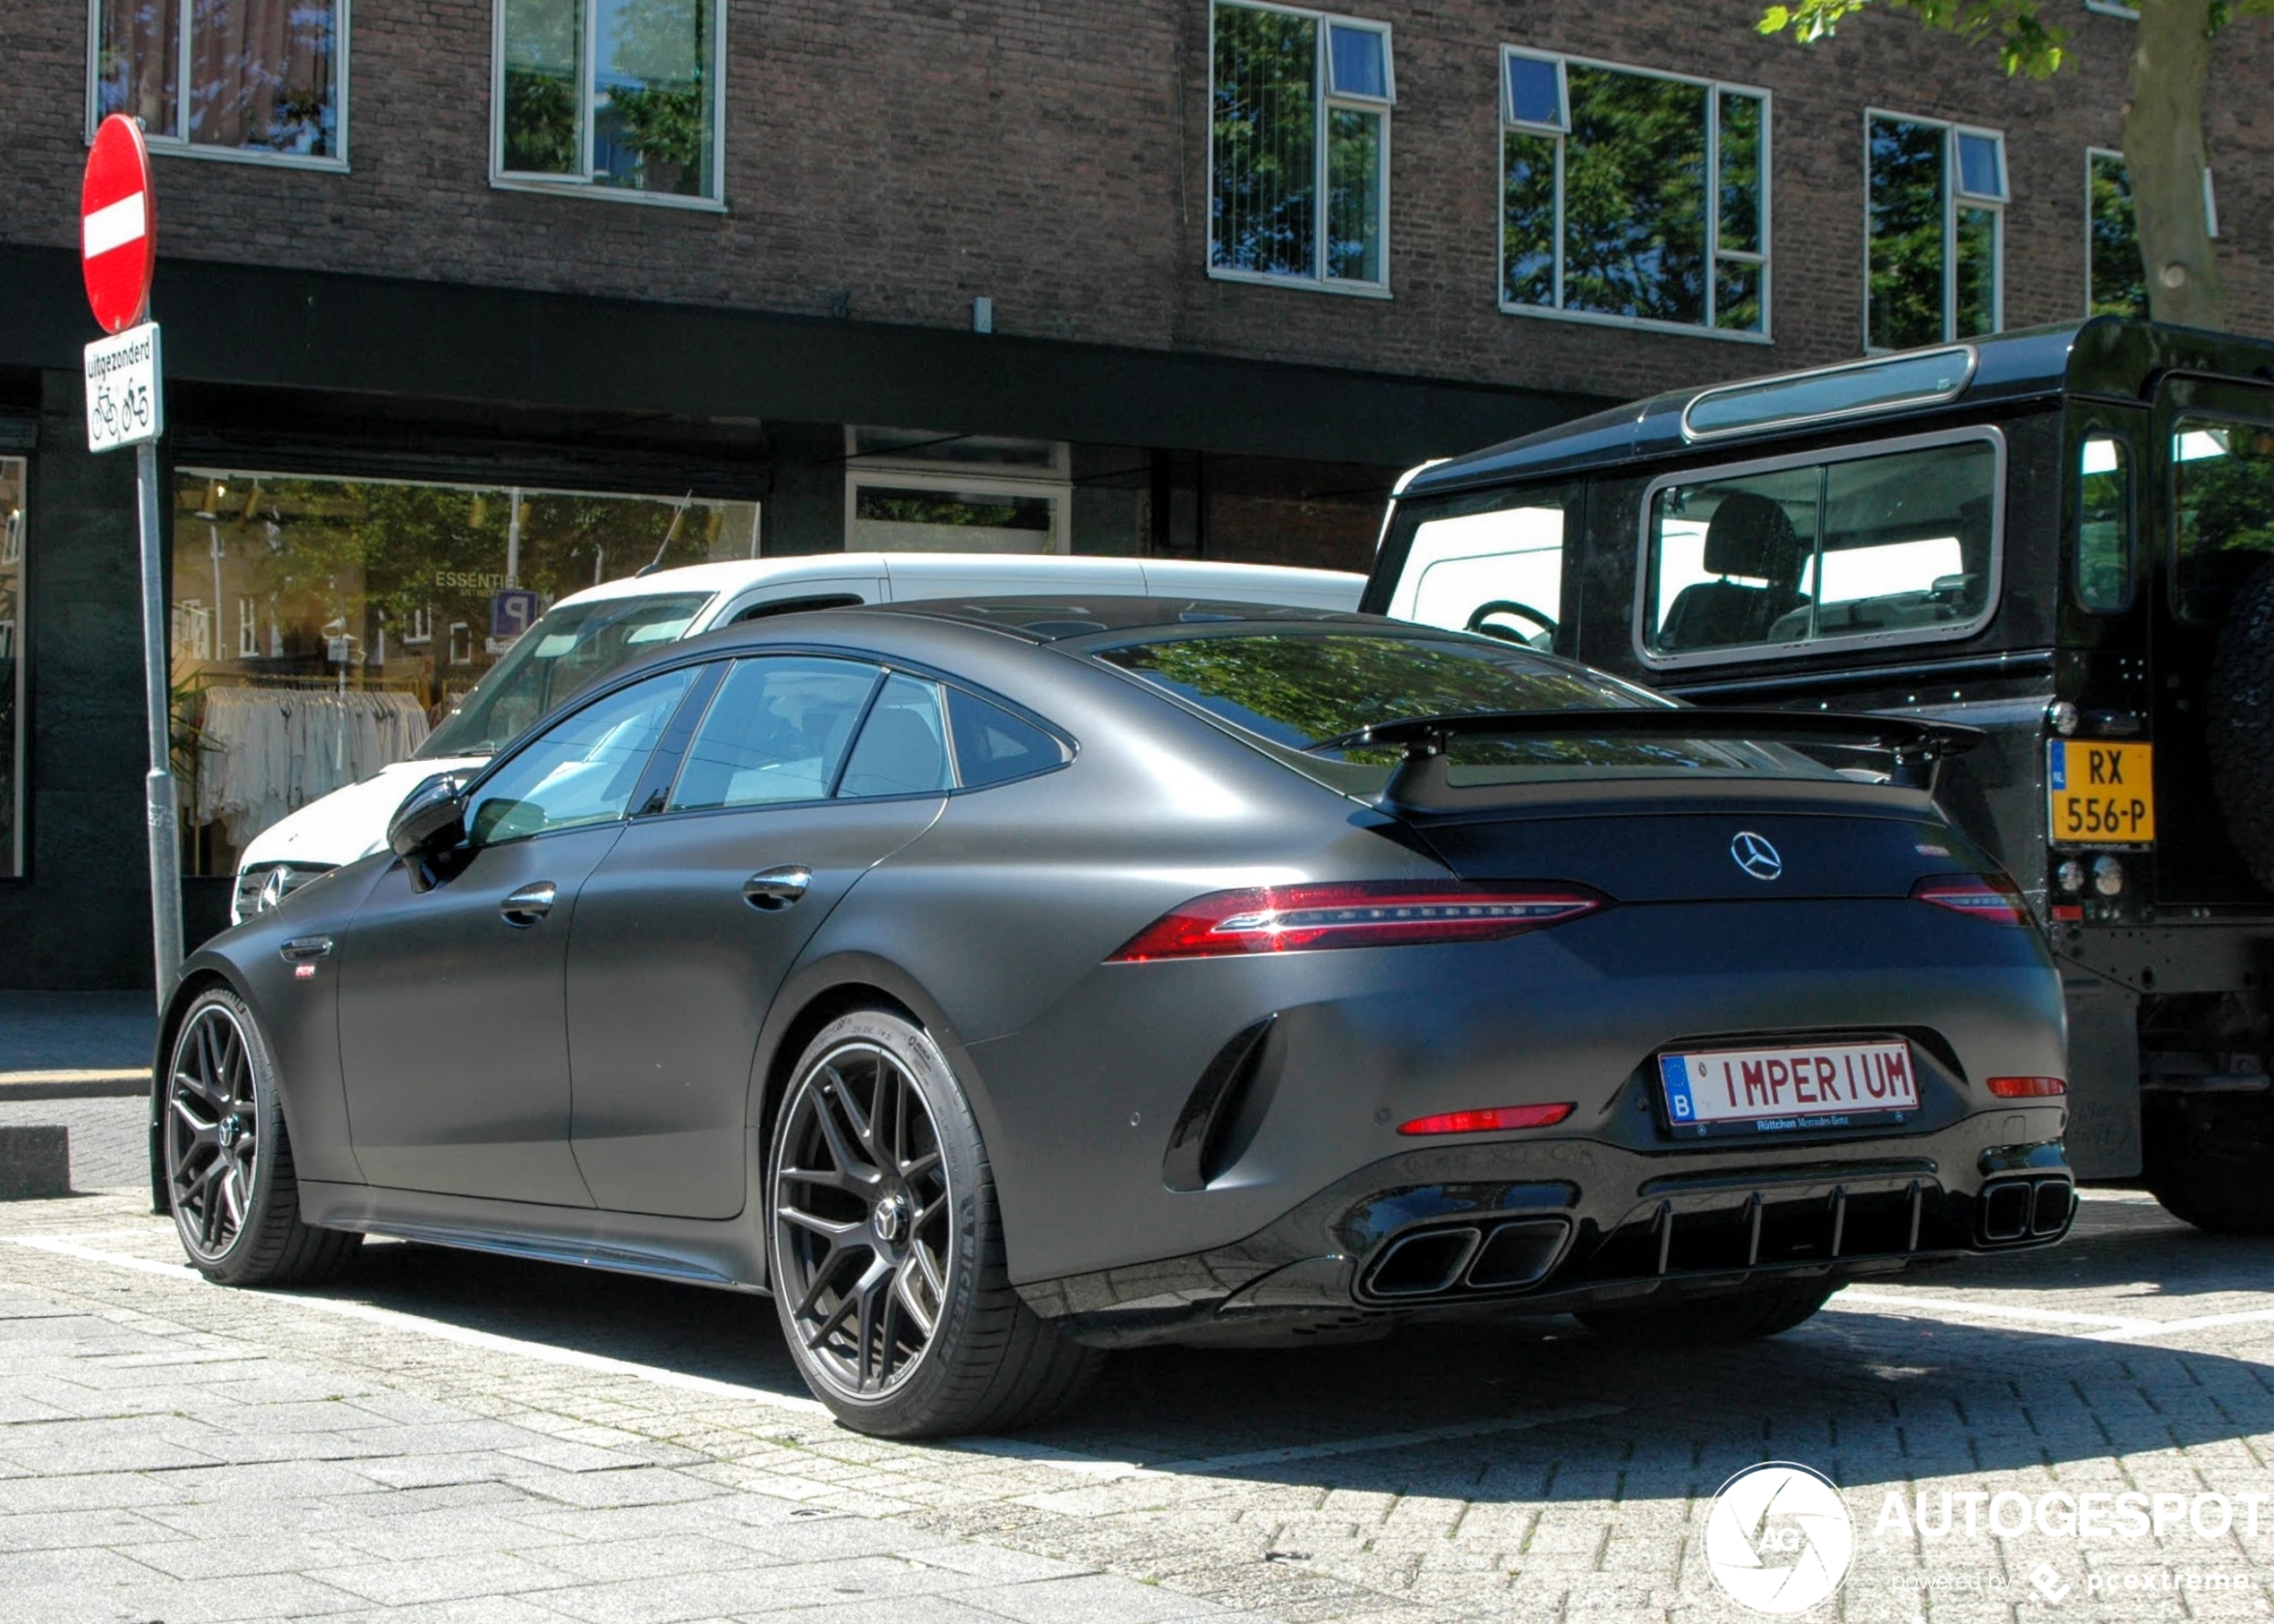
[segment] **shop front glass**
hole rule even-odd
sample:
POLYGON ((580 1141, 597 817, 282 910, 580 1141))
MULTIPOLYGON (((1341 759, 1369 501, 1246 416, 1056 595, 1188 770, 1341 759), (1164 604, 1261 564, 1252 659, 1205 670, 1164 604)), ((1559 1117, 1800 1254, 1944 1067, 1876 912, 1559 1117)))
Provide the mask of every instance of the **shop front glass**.
POLYGON ((0 878, 16 877, 23 873, 22 829, 22 742, 20 721, 23 684, 23 577, 26 458, 0 457, 0 878))
MULTIPOLYGON (((756 503, 180 469, 175 480, 172 655, 174 748, 189 874, 227 875, 252 837, 303 805, 414 753, 558 598, 657 563, 665 567, 757 556, 759 513, 756 503)), ((0 566, 0 628, 7 622, 10 577, 0 566)), ((0 461, 0 511, 7 508, 6 461, 0 461)))

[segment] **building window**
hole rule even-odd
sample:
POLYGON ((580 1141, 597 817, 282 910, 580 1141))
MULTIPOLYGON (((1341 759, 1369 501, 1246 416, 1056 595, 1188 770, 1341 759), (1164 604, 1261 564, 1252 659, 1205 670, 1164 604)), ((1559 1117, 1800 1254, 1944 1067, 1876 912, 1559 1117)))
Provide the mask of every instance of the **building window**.
POLYGON ((1070 448, 1066 443, 937 433, 868 426, 847 426, 846 546, 848 551, 1064 553, 1069 551, 1072 497, 1070 448))
POLYGON ((1513 312, 1552 312, 1619 321, 1765 338, 1768 331, 1768 98, 1765 92, 1664 74, 1624 69, 1507 47, 1502 51, 1500 305, 1513 312))
POLYGON ((722 127, 720 63, 722 53, 723 8, 714 0, 495 0, 492 182, 502 186, 567 187, 605 196, 714 207, 720 201, 722 127))
POLYGON ((96 0, 90 56, 89 132, 112 113, 140 117, 151 148, 208 156, 278 160, 334 169, 346 167, 347 0, 96 0))
POLYGON ((16 877, 23 874, 22 823, 24 743, 21 723, 24 687, 24 549, 27 459, 20 457, 0 457, 0 878, 16 877))
POLYGON ((1395 100, 1390 36, 1386 25, 1314 13, 1217 0, 1212 15, 1210 272, 1216 276, 1292 282, 1342 291, 1387 293, 1386 229, 1389 110, 1395 100))
POLYGON ((2002 327, 2003 212, 2009 197, 2002 134, 1920 118, 1870 112, 1866 116, 1868 184, 1867 348, 1893 350, 1988 335, 2002 327))
MULTIPOLYGON (((509 636, 532 594, 542 610, 576 591, 642 570, 751 557, 759 518, 757 504, 693 497, 458 485, 178 467, 172 486, 174 614, 171 685, 187 873, 227 875, 252 838, 295 808, 411 753, 512 650, 527 646, 522 665, 549 673, 543 682, 490 695, 485 717, 516 733, 543 712, 532 695, 563 698, 599 668, 583 662, 603 653, 569 636, 527 644, 509 636)), ((627 658, 684 628, 688 610, 672 627, 611 648, 627 658)))

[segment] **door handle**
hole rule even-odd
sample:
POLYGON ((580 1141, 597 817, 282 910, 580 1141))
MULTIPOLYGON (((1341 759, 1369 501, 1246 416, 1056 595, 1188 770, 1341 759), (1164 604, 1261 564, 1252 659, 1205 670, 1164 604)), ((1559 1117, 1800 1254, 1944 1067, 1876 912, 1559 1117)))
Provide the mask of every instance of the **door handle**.
POLYGON ((786 909, 802 898, 812 881, 811 871, 803 866, 785 865, 763 870, 752 875, 743 883, 742 893, 745 900, 757 909, 772 911, 786 909))
POLYGON ((557 898, 557 887, 551 882, 540 882, 525 886, 509 894, 500 905, 500 912, 508 924, 519 927, 531 927, 550 912, 557 898))

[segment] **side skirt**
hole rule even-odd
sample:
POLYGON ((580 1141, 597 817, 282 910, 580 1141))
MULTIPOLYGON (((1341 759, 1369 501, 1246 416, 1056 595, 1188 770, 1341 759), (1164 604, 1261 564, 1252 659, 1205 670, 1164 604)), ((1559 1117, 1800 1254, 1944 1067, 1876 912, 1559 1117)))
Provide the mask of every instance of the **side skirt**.
POLYGON ((742 1220, 709 1221, 612 1212, 304 1180, 300 1186, 302 1218, 312 1226, 737 1291, 766 1293, 764 1243, 742 1220))

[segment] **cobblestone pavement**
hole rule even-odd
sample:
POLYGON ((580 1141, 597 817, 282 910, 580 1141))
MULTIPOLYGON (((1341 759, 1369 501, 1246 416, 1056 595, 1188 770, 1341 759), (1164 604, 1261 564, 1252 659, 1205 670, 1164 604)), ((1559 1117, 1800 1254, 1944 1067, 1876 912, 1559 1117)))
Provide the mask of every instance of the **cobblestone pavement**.
POLYGON ((1846 1293, 1806 1328, 1769 1343, 1710 1353, 1619 1350, 1565 1322, 1410 1332, 1375 1346, 1266 1353, 1124 1354, 1078 1411, 1030 1438, 883 1444, 837 1429, 796 1384, 764 1300, 395 1244, 374 1244, 321 1295, 232 1293, 198 1280, 140 1192, 0 1206, 0 1624, 308 1617, 517 1624, 760 1618, 945 1624, 1183 1619, 1736 1620, 1703 1555, 1710 1498, 1731 1472, 1765 1458, 1802 1462, 1840 1483, 1856 1526, 1846 1587, 1808 1616, 1856 1620, 2265 1618, 2274 1574, 2274 1245, 2202 1237, 2133 1194, 2094 1194, 2069 1245, 2024 1263, 1970 1265, 1846 1293), (2066 1532, 2066 1496, 2148 1495, 2150 1533, 2066 1532), (1948 1534, 1936 1533, 1943 1493, 1959 1495, 1948 1534))

